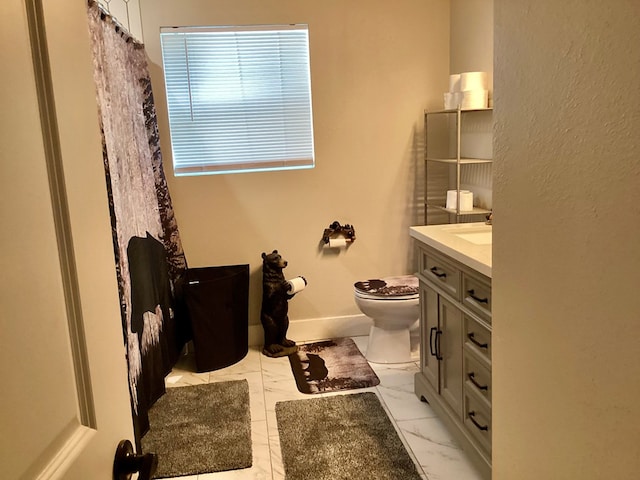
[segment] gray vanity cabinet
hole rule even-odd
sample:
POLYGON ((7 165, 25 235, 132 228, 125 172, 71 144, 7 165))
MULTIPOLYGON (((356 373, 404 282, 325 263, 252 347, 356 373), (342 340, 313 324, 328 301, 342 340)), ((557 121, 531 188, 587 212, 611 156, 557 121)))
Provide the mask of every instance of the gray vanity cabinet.
POLYGON ((428 337, 427 351, 422 354, 423 361, 422 372, 434 390, 438 392, 451 409, 460 417, 462 416, 463 404, 462 353, 462 330, 463 326, 461 311, 425 283, 421 281, 421 291, 425 301, 421 303, 423 309, 422 316, 425 325, 424 332, 428 337))
POLYGON ((435 391, 440 392, 440 359, 441 355, 438 351, 439 331, 440 326, 439 317, 439 297, 437 292, 421 280, 420 285, 421 327, 421 374, 432 387, 435 391))
POLYGON ((486 479, 491 476, 491 280, 430 246, 417 241, 420 262, 418 275, 420 282, 421 322, 421 370, 415 376, 415 392, 421 398, 425 399, 444 422, 486 479))

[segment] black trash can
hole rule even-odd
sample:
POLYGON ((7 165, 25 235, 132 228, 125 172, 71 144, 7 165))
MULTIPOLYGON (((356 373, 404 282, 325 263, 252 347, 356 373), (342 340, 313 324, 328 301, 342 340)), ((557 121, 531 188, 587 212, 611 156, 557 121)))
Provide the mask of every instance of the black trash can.
POLYGON ((185 290, 184 294, 192 330, 197 372, 204 372, 219 369, 233 364, 245 357, 248 351, 248 312, 249 264, 244 265, 220 266, 188 269, 186 275, 185 290))

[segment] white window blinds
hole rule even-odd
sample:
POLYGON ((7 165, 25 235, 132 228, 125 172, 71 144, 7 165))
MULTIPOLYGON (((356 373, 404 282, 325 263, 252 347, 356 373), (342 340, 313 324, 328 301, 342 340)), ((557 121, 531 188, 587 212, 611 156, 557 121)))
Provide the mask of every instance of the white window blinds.
POLYGON ((308 30, 306 25, 249 27, 173 27, 160 29, 174 168, 175 175, 190 175, 314 167, 314 159, 308 30))

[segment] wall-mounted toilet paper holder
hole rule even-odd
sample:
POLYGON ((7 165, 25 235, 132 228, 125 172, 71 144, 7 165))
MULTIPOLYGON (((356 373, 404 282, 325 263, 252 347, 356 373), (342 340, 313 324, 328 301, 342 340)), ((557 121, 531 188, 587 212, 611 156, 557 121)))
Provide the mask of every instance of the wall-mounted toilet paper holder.
POLYGON ((356 238, 355 234, 355 230, 353 226, 348 224, 342 225, 337 221, 334 221, 329 227, 324 229, 322 240, 323 244, 329 244, 331 239, 344 238, 347 245, 353 242, 356 238))

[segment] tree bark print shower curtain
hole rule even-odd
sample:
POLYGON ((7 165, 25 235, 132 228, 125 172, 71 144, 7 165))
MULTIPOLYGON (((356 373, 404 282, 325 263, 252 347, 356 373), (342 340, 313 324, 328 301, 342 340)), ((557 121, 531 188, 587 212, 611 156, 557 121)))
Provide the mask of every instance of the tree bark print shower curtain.
POLYGON ((181 285, 187 267, 164 174, 158 136, 157 122, 144 46, 132 39, 126 31, 95 2, 89 0, 88 17, 92 43, 99 118, 103 142, 103 158, 106 177, 124 336, 135 433, 137 444, 148 429, 148 410, 165 391, 164 378, 175 363, 182 347, 189 337, 188 324, 181 297, 181 285))

